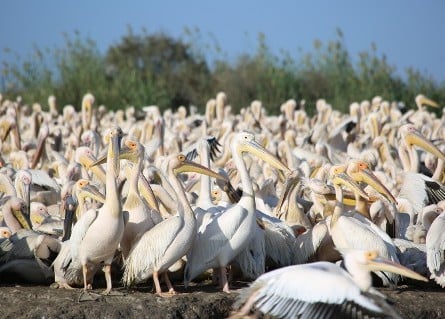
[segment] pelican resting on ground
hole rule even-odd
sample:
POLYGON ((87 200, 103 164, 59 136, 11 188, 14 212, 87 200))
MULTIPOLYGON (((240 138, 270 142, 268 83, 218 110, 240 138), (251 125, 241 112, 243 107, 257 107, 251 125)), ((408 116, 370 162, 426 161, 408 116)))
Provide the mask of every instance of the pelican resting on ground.
POLYGON ((285 319, 300 318, 401 318, 387 302, 384 296, 372 287, 372 279, 370 271, 389 271, 418 280, 427 281, 427 279, 403 266, 378 256, 377 251, 352 250, 341 250, 347 271, 334 264, 327 262, 319 262, 285 267, 266 273, 253 282, 250 286, 242 291, 234 308, 242 308, 229 318, 242 318, 249 313, 252 308, 266 314, 285 319))
POLYGON ((124 285, 128 286, 136 282, 140 282, 152 276, 154 281, 156 292, 160 296, 162 292, 159 281, 159 274, 163 274, 165 280, 170 294, 176 293, 168 277, 167 270, 171 266, 188 252, 193 242, 194 237, 197 231, 197 225, 196 218, 184 192, 183 187, 176 174, 187 171, 205 174, 212 177, 226 180, 226 178, 198 164, 188 160, 183 154, 168 158, 168 174, 169 180, 173 183, 176 190, 178 203, 178 214, 167 219, 159 223, 144 233, 136 244, 134 244, 125 262, 125 270, 123 276, 124 285))

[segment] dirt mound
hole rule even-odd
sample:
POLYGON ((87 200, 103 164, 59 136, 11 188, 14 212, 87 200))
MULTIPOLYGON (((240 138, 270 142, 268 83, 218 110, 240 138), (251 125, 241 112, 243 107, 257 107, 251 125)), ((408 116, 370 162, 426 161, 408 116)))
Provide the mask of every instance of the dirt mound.
MULTIPOLYGON (((95 289, 93 295, 83 295, 80 289, 73 290, 55 289, 44 286, 6 286, 0 287, 1 296, 0 303, 2 318, 108 318, 167 318, 171 319, 212 318, 227 318, 237 294, 235 290, 232 294, 219 293, 217 288, 207 283, 191 287, 186 290, 181 286, 177 286, 178 295, 166 298, 155 295, 151 292, 151 287, 139 287, 133 290, 117 289, 115 295, 109 296, 100 295, 101 290, 95 289)), ((380 288, 379 290, 389 297, 402 317, 410 319, 429 318, 445 318, 445 291, 432 285, 422 287, 408 286, 402 286, 395 290, 380 288)), ((234 283, 234 288, 239 289, 247 284, 243 282, 234 283)))

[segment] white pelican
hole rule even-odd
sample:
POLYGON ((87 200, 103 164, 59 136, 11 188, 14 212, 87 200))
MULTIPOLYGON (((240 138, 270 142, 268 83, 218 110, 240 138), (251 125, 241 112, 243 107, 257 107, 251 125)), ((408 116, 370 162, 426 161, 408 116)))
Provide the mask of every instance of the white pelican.
POLYGON ((409 157, 409 172, 405 173, 403 181, 398 197, 406 199, 411 203, 415 212, 419 214, 424 206, 431 204, 433 204, 445 199, 445 186, 434 180, 422 174, 418 174, 419 166, 419 156, 413 145, 416 145, 422 148, 426 151, 434 155, 441 160, 445 160, 445 154, 441 152, 438 148, 417 131, 414 125, 410 124, 406 124, 400 128, 401 142, 406 146, 409 157))
POLYGON ((168 277, 167 270, 171 266, 188 252, 193 242, 197 229, 195 216, 187 200, 183 187, 176 174, 187 171, 192 171, 208 175, 216 178, 225 179, 225 177, 221 176, 198 164, 187 160, 184 155, 180 154, 176 156, 172 155, 168 160, 168 175, 171 182, 174 183, 178 199, 178 214, 163 221, 157 224, 152 228, 144 233, 136 244, 132 248, 128 257, 125 262, 125 269, 123 277, 124 285, 128 286, 136 282, 140 282, 152 276, 155 284, 156 293, 161 296, 162 292, 159 281, 159 274, 163 274, 170 294, 175 293, 174 289, 168 277))
MULTIPOLYGON (((343 201, 343 192, 340 185, 342 184, 350 188, 355 192, 358 192, 363 198, 369 198, 353 180, 345 173, 346 169, 343 165, 332 166, 330 176, 334 185, 336 196, 336 205, 330 222, 329 229, 333 241, 337 249, 351 249, 349 248, 359 249, 376 250, 380 255, 393 261, 398 263, 397 251, 390 237, 388 236, 383 236, 382 232, 379 228, 366 220, 360 220, 354 216, 349 216, 345 215, 343 201)), ((397 284, 398 277, 387 273, 375 273, 381 278, 384 285, 388 285, 397 284)))
POLYGON ((63 263, 64 267, 68 267, 69 263, 73 261, 78 260, 82 266, 84 286, 85 291, 91 287, 91 282, 87 281, 91 278, 90 273, 93 267, 98 265, 103 262, 104 264, 103 270, 105 275, 107 289, 103 293, 108 294, 112 290, 111 271, 111 263, 124 231, 124 216, 122 210, 122 204, 118 196, 117 179, 120 170, 119 159, 119 140, 122 135, 120 128, 116 127, 109 130, 107 137, 109 141, 107 157, 106 182, 106 198, 103 206, 97 210, 91 209, 84 214, 75 225, 70 238, 71 246, 71 254, 63 263))
POLYGON ((151 229, 155 225, 163 220, 159 212, 150 209, 139 193, 138 185, 144 157, 144 146, 138 142, 130 139, 125 140, 125 148, 121 149, 120 158, 125 158, 133 162, 133 166, 130 170, 128 178, 129 187, 126 199, 123 205, 123 210, 128 212, 129 216, 120 245, 122 251, 123 259, 127 258, 131 248, 147 230, 151 229))
POLYGON ((433 222, 430 227, 426 236, 427 264, 428 268, 431 273, 431 279, 434 279, 443 289, 445 286, 445 231, 444 233, 445 225, 445 212, 442 212, 433 222))
POLYGON ((426 278, 394 262, 378 256, 377 251, 352 250, 341 250, 347 271, 334 264, 327 262, 316 262, 307 264, 284 267, 267 273, 261 276, 248 287, 242 291, 235 305, 236 308, 243 307, 229 318, 242 318, 249 313, 252 307, 264 313, 280 318, 329 318, 333 317, 344 318, 382 318, 401 318, 385 299, 383 295, 372 287, 372 279, 370 271, 389 271, 418 280, 427 281, 426 278))
POLYGON ((243 152, 250 152, 256 155, 273 166, 284 171, 290 171, 283 164, 257 142, 253 134, 246 132, 241 132, 234 135, 231 145, 232 157, 240 175, 243 190, 243 194, 239 202, 235 205, 228 208, 221 214, 214 217, 210 222, 202 233, 198 233, 194 241, 191 249, 187 256, 187 262, 184 275, 185 286, 198 275, 205 270, 211 268, 220 268, 220 283, 224 292, 229 292, 229 288, 227 280, 226 267, 246 246, 252 238, 256 226, 255 199, 252 183, 242 156, 243 152))

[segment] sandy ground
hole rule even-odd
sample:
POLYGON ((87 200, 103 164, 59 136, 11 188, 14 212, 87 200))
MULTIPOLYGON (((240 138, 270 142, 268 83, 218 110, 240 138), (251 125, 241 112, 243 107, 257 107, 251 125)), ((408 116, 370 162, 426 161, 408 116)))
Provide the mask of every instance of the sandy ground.
MULTIPOLYGON (((153 294, 150 286, 141 286, 131 290, 117 288, 114 296, 104 296, 100 294, 103 289, 93 289, 95 300, 89 300, 91 296, 83 295, 80 289, 73 290, 55 289, 46 286, 0 285, 1 296, 0 300, 1 318, 171 318, 224 318, 228 316, 237 295, 236 290, 245 287, 247 283, 238 281, 231 284, 234 290, 231 294, 221 293, 209 282, 205 282, 189 287, 186 291, 182 285, 177 285, 178 295, 164 298, 153 294)), ((403 318, 445 318, 445 289, 439 289, 434 283, 421 286, 403 285, 395 290, 384 288, 379 288, 380 291, 387 295, 403 318)))

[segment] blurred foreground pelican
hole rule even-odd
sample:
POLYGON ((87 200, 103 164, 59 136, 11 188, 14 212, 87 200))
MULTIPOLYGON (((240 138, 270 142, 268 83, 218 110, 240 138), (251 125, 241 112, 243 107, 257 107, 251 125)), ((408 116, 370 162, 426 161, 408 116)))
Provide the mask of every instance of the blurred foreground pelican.
POLYGON ((243 307, 229 318, 241 318, 249 313, 252 307, 255 309, 278 318, 375 318, 401 318, 390 305, 386 302, 385 297, 371 286, 372 282, 370 271, 388 271, 418 280, 428 281, 426 278, 401 265, 378 256, 376 251, 352 250, 340 250, 344 258, 344 262, 348 272, 336 265, 328 262, 316 262, 307 264, 284 267, 262 275, 247 288, 242 291, 234 307, 243 307))
POLYGON ((279 169, 287 172, 290 170, 257 142, 253 134, 246 132, 241 132, 234 135, 233 139, 230 146, 232 153, 232 157, 240 175, 243 192, 241 199, 237 204, 229 207, 222 213, 213 217, 204 230, 196 235, 194 242, 190 251, 187 255, 187 262, 184 275, 184 281, 186 288, 189 282, 205 270, 211 268, 219 268, 220 272, 220 284, 224 292, 229 292, 226 270, 226 266, 245 248, 253 237, 254 231, 256 228, 255 198, 252 181, 249 174, 242 156, 244 152, 249 152, 259 157, 264 161, 279 169))
POLYGON ((168 176, 176 190, 178 203, 178 214, 159 223, 144 233, 139 240, 133 246, 125 263, 125 270, 123 276, 124 285, 128 286, 136 282, 140 282, 152 276, 155 284, 156 293, 161 296, 162 292, 159 281, 159 274, 163 274, 170 294, 176 293, 168 277, 167 270, 171 266, 188 252, 193 242, 193 239, 197 231, 196 218, 191 208, 184 191, 183 187, 176 174, 187 171, 201 173, 213 177, 226 180, 226 178, 196 163, 187 160, 183 154, 175 156, 171 156, 168 160, 168 176))

